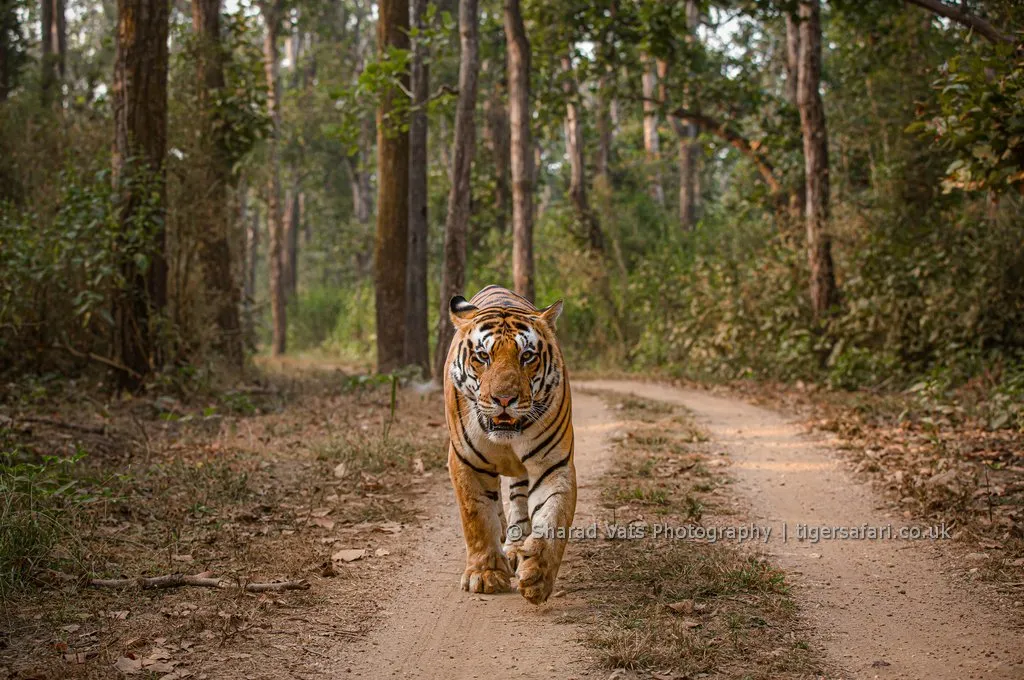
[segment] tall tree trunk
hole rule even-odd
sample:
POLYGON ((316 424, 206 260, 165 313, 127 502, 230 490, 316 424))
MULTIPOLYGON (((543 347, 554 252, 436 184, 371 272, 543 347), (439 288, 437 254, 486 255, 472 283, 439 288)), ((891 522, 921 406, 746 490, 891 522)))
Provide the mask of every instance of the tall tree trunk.
POLYGON ((644 70, 642 77, 643 115, 643 137, 649 176, 649 194, 660 205, 664 205, 664 191, 662 185, 660 165, 660 143, 658 131, 658 105, 655 100, 657 84, 657 77, 652 60, 642 55, 644 70))
POLYGON ((20 32, 19 7, 17 0, 0 0, 0 103, 4 103, 15 86, 17 79, 17 56, 14 43, 15 38, 20 32))
MULTIPOLYGON (((404 354, 404 364, 419 366, 427 376, 430 372, 428 330, 428 308, 427 291, 428 257, 427 242, 428 228, 428 120, 426 108, 429 96, 429 55, 422 36, 414 41, 411 70, 411 88, 414 106, 409 125, 409 225, 404 354)), ((429 0, 412 0, 412 26, 421 35, 425 29, 429 0)))
POLYGON ((604 249, 604 240, 599 221, 589 205, 586 188, 585 162, 582 135, 582 123, 576 83, 570 60, 567 56, 562 58, 562 66, 567 75, 564 86, 566 97, 566 113, 565 126, 566 150, 570 164, 570 182, 569 193, 577 215, 577 221, 583 228, 587 241, 594 252, 601 253, 604 249))
POLYGON ((242 304, 244 312, 244 330, 245 344, 253 343, 255 325, 253 315, 253 308, 255 296, 257 266, 259 259, 260 227, 260 217, 258 204, 249 201, 246 190, 246 201, 248 209, 244 226, 245 232, 244 252, 245 251, 243 274, 243 295, 242 304))
MULTIPOLYGON (((801 54, 800 45, 800 22, 794 13, 786 13, 786 98, 793 107, 798 109, 798 87, 799 67, 801 54)), ((806 182, 801 181, 789 192, 789 215, 794 222, 803 218, 806 202, 806 182)))
POLYGON ((829 214, 829 169, 827 129, 823 104, 820 92, 821 62, 820 0, 801 0, 799 6, 800 30, 800 53, 798 83, 798 103, 800 111, 805 163, 806 197, 805 213, 812 310, 816 318, 822 318, 837 301, 837 294, 828 228, 829 214))
POLYGON ((231 161, 224 137, 226 130, 220 123, 215 104, 219 92, 225 87, 224 56, 220 33, 221 0, 192 0, 193 27, 198 39, 197 66, 197 83, 201 152, 199 160, 202 179, 206 192, 199 204, 203 228, 199 230, 199 244, 198 253, 203 273, 203 287, 208 308, 212 310, 219 334, 217 348, 229 362, 240 368, 244 359, 239 316, 239 292, 232 273, 231 237, 234 224, 231 208, 232 170, 231 161))
POLYGON ((610 169, 614 130, 612 115, 612 104, 604 94, 610 73, 606 72, 599 77, 598 88, 596 123, 599 144, 596 168, 596 174, 606 188, 611 186, 610 169))
POLYGON ((65 0, 41 0, 40 11, 41 59, 41 89, 44 104, 50 104, 64 77, 66 68, 66 29, 65 0))
MULTIPOLYGON (((404 107, 396 102, 409 87, 408 74, 403 74, 402 89, 388 88, 381 94, 377 111, 378 179, 377 219, 374 258, 375 278, 377 354, 377 370, 385 374, 402 366, 405 337, 404 323, 406 304, 405 296, 408 249, 409 153, 409 132, 401 130, 402 121, 393 118, 393 112, 404 107)), ((391 48, 407 50, 409 46, 409 0, 380 0, 377 32, 378 53, 383 58, 391 48)))
POLYGON ((466 239, 470 215, 471 193, 471 169, 475 151, 475 119, 479 66, 478 23, 478 0, 460 0, 459 7, 460 56, 458 100, 456 114, 453 148, 453 173, 445 231, 444 258, 440 296, 440 313, 437 348, 435 359, 435 377, 439 382, 443 381, 443 368, 454 332, 449 316, 449 302, 451 297, 465 292, 466 239))
MULTIPOLYGON (((700 129, 692 122, 685 122, 672 116, 672 125, 678 137, 679 187, 679 215, 680 225, 683 231, 692 231, 696 224, 700 200, 698 182, 698 176, 701 148, 697 139, 700 129)), ((686 5, 687 32, 686 41, 692 44, 697 40, 697 29, 700 19, 700 10, 695 0, 687 0, 686 5)), ((667 64, 659 59, 658 66, 660 101, 664 104, 667 99, 665 92, 665 83, 667 64)), ((685 110, 694 110, 695 106, 693 87, 689 84, 683 89, 682 105, 685 110)))
POLYGON ((520 10, 520 0, 504 0, 504 24, 507 46, 508 93, 509 97, 510 157, 513 200, 512 210, 513 224, 513 280, 515 292, 531 301, 535 299, 533 238, 533 193, 534 179, 533 146, 530 125, 530 87, 531 49, 520 10))
POLYGON ((298 274, 297 267, 298 263, 299 235, 301 228, 301 190, 297 182, 285 192, 283 227, 282 275, 284 286, 286 303, 292 300, 297 292, 298 274))
MULTIPOLYGON (((496 226, 499 232, 504 233, 507 227, 510 199, 509 175, 510 157, 510 135, 508 113, 502 96, 504 73, 497 73, 496 78, 497 82, 491 89, 484 103, 484 139, 492 157, 495 170, 495 200, 496 226)), ((487 70, 486 64, 483 70, 486 75, 487 70)))
POLYGON ((155 319, 166 308, 168 272, 164 223, 168 56, 169 5, 161 0, 118 0, 115 65, 112 87, 114 130, 112 173, 118 196, 120 231, 118 253, 125 289, 114 299, 114 354, 116 361, 126 368, 118 375, 123 387, 137 387, 141 378, 161 362, 155 319))
POLYGON ((268 146, 270 173, 267 191, 267 224, 269 236, 268 262, 269 266, 272 325, 272 356, 280 356, 286 352, 287 338, 286 287, 283 268, 284 236, 283 213, 281 203, 281 165, 279 151, 281 128, 281 116, 280 107, 281 93, 278 39, 283 9, 283 0, 268 0, 260 6, 265 25, 264 48, 264 62, 268 92, 267 97, 268 114, 271 120, 271 130, 268 146))

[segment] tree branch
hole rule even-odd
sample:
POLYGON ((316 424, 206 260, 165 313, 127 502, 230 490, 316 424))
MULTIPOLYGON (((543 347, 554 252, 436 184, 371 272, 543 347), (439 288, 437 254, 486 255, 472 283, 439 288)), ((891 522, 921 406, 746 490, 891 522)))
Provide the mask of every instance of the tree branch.
MULTIPOLYGON (((116 579, 91 579, 88 584, 93 587, 121 588, 136 587, 143 589, 164 589, 188 586, 217 588, 222 589, 234 587, 232 583, 211 576, 209 571, 197 575, 171 574, 155 577, 148 577, 116 579)), ((312 586, 305 579, 297 581, 292 581, 268 583, 249 583, 239 587, 248 592, 259 592, 293 590, 307 590, 312 586)))
POLYGON ((753 162, 772 193, 781 193, 781 186, 775 175, 774 167, 758 152, 749 140, 728 127, 726 123, 721 123, 707 115, 692 112, 679 108, 672 112, 671 115, 681 121, 685 121, 695 125, 701 130, 715 135, 724 140, 753 162))
POLYGON ((1014 41, 1012 37, 1001 32, 985 19, 945 4, 940 0, 905 0, 910 4, 926 9, 937 15, 947 18, 964 26, 974 31, 993 43, 1002 43, 1013 44, 1014 41))

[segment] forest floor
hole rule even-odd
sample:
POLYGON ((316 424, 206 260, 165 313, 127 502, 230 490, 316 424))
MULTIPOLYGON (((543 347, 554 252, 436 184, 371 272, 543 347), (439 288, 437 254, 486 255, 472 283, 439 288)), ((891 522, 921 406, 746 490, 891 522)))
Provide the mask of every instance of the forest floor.
MULTIPOLYGON (((826 426, 821 412, 795 417, 749 404, 767 393, 736 395, 622 380, 573 383, 580 497, 575 526, 596 531, 570 543, 553 599, 535 608, 514 594, 473 596, 458 589, 464 554, 458 516, 444 467, 447 440, 441 395, 427 388, 392 391, 390 384, 329 367, 289 362, 268 366, 260 383, 210 397, 147 397, 109 404, 63 382, 16 390, 0 406, 3 451, 30 461, 45 453, 82 458, 63 474, 76 483, 56 497, 39 496, 34 540, 46 547, 29 586, 3 583, 0 634, 0 678, 264 678, 377 677, 650 678, 1024 678, 1022 566, 1019 542, 997 539, 1005 517, 1017 522, 1013 502, 969 514, 975 495, 953 515, 920 494, 906 502, 895 455, 877 455, 871 428, 829 434, 809 431, 807 419, 826 426), (956 517, 950 540, 797 540, 798 526, 926 526, 936 517, 956 517), (154 589, 89 587, 88 579, 158 575, 211 573, 228 587, 154 589), (686 540, 654 534, 656 527, 696 526, 724 531, 744 527, 762 532, 755 540, 686 540), (286 581, 309 588, 248 593, 245 584, 286 581)), ((897 428, 885 446, 915 450, 915 432, 897 428)), ((995 468, 1004 476, 1020 465, 1020 438, 1008 440, 1009 463, 995 468)), ((1019 478, 998 479, 1000 501, 1017 498, 1019 478)), ((17 503, 5 502, 4 521, 24 517, 17 503)), ((14 500, 27 494, 21 482, 4 480, 14 500)))

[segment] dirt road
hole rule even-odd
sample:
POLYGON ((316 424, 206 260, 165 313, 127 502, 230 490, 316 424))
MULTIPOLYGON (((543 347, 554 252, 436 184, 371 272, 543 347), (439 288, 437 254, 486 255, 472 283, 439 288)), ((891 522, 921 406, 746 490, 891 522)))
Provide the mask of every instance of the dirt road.
POLYGON ((903 526, 903 519, 885 511, 869 489, 855 481, 825 441, 804 434, 802 428, 771 411, 706 393, 638 382, 594 381, 576 387, 626 393, 680 405, 690 409, 732 460, 738 500, 749 509, 751 521, 773 526, 773 537, 765 547, 798 586, 797 598, 815 628, 833 666, 844 669, 842 678, 916 678, 933 680, 979 678, 1024 678, 1024 645, 1021 631, 1009 628, 1007 616, 985 606, 967 589, 957 586, 953 571, 965 572, 964 564, 955 565, 948 546, 930 540, 830 540, 813 543, 794 540, 798 524, 813 526, 903 526), (788 530, 788 541, 780 539, 784 523, 788 530))
MULTIPOLYGON (((619 426, 600 400, 586 390, 616 391, 685 406, 692 411, 731 460, 738 506, 749 520, 774 527, 767 549, 796 585, 796 596, 831 664, 843 678, 1024 678, 1024 652, 1020 632, 1007 627, 1007 617, 989 609, 955 584, 949 550, 935 541, 867 540, 795 541, 796 526, 902 526, 901 520, 889 515, 867 489, 852 479, 828 444, 810 436, 778 414, 737 401, 701 392, 628 381, 595 381, 576 385, 574 397, 580 501, 576 524, 595 522, 596 480, 608 463, 607 435, 619 426), (781 539, 785 524, 789 540, 781 539)), ((366 640, 345 650, 340 659, 322 664, 333 675, 364 678, 556 678, 605 677, 607 672, 593 669, 573 627, 557 620, 585 604, 569 594, 534 608, 517 595, 471 595, 458 590, 464 552, 454 497, 446 490, 395 582, 403 584, 387 605, 384 623, 366 640)), ((574 568, 571 543, 563 569, 574 568)))
MULTIPOLYGON (((583 603, 572 596, 557 597, 538 607, 530 604, 517 594, 479 595, 461 592, 459 584, 466 557, 457 507, 451 489, 445 488, 424 530, 416 533, 423 537, 395 582, 404 585, 387 606, 384 623, 365 641, 348 649, 338 663, 329 665, 333 677, 483 679, 516 678, 541 680, 579 678, 591 675, 585 649, 577 643, 577 630, 556 620, 583 603)), ((598 520, 593 510, 598 490, 595 483, 605 469, 610 454, 605 435, 617 426, 601 400, 593 395, 574 393, 573 403, 579 495, 575 523, 586 524, 598 520)), ((563 574, 574 567, 571 545, 562 567, 563 574)))

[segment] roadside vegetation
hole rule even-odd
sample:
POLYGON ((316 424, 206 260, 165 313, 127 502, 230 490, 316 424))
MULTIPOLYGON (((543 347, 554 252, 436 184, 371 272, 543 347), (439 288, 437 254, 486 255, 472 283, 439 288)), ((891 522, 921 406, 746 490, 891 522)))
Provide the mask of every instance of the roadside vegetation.
POLYGON ((275 667, 272 643, 318 650, 327 639, 359 637, 375 611, 373 599, 360 592, 365 573, 384 569, 401 551, 402 532, 417 521, 417 496, 443 473, 445 435, 439 395, 400 392, 392 408, 391 380, 346 375, 336 370, 314 371, 288 366, 233 391, 101 401, 60 381, 40 385, 32 394, 0 403, 0 612, 5 623, 0 632, 0 667, 18 677, 76 678, 105 677, 115 669, 130 673, 207 673, 217 678, 217 667, 245 655, 266 656, 260 665, 275 667), (223 580, 223 588, 190 587, 150 590, 90 587, 90 580, 163 576, 172 574, 205 575, 223 580), (234 586, 285 581, 310 583, 309 589, 247 594, 234 586), (316 587, 326 577, 343 581, 339 590, 316 587))

